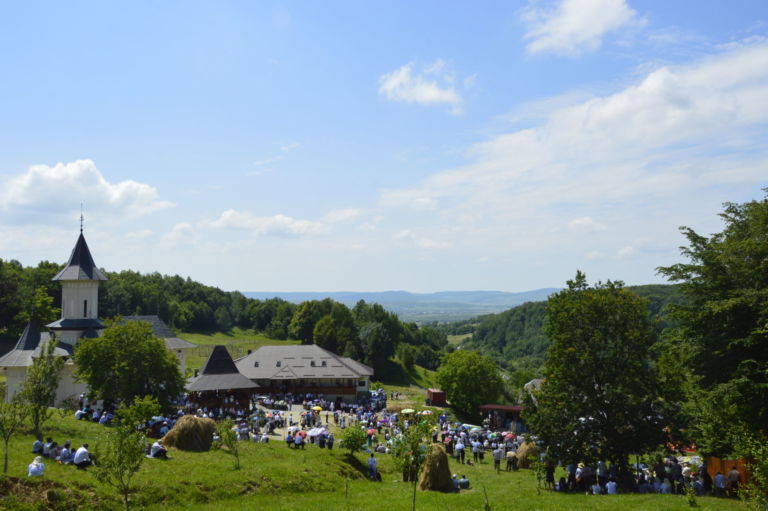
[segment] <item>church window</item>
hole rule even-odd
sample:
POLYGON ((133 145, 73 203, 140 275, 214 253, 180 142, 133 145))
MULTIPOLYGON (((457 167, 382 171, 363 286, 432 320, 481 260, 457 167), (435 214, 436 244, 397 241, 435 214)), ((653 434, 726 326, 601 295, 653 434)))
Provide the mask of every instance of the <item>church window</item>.
POLYGON ((88 301, 86 300, 84 300, 83 305, 83 317, 87 317, 88 315, 87 309, 87 305, 88 301))
POLYGON ((276 363, 276 367, 281 367, 281 361, 278 360, 276 363))

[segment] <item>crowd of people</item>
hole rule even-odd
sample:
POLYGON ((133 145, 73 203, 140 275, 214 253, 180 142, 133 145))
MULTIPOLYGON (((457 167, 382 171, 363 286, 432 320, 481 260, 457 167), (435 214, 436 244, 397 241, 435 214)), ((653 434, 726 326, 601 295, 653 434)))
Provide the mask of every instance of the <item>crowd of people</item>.
POLYGON ((41 435, 37 435, 32 447, 32 454, 36 455, 28 468, 28 476, 32 477, 44 475, 45 467, 44 459, 49 459, 53 462, 65 465, 73 465, 78 469, 84 469, 93 464, 93 457, 88 450, 89 445, 85 442, 78 449, 74 450, 71 447, 71 441, 67 440, 61 445, 48 436, 44 443, 41 435))
MULTIPOLYGON (((375 454, 390 454, 395 443, 410 426, 422 420, 429 411, 418 413, 412 410, 387 411, 387 399, 398 399, 398 395, 380 390, 355 403, 327 400, 321 395, 275 395, 259 396, 248 413, 240 410, 198 408, 191 410, 180 407, 174 417, 153 417, 141 427, 148 437, 156 438, 155 442, 147 445, 147 457, 168 458, 162 439, 185 413, 192 413, 200 417, 219 419, 233 416, 238 440, 267 443, 272 435, 279 434, 278 429, 284 429, 284 441, 289 449, 304 449, 308 444, 324 449, 334 449, 335 440, 330 423, 339 428, 357 427, 366 431, 365 451, 369 453, 368 465, 371 479, 379 479, 375 454), (286 402, 302 406, 295 418, 290 405, 283 411, 279 405, 286 402)), ((689 490, 698 495, 733 496, 737 494, 742 477, 735 465, 726 475, 718 471, 713 479, 697 458, 681 459, 671 456, 659 459, 652 467, 637 463, 631 484, 622 478, 622 489, 644 493, 682 494, 689 490)), ((449 421, 445 414, 441 414, 432 433, 432 441, 441 443, 457 464, 470 466, 485 463, 486 456, 490 456, 495 471, 518 471, 518 452, 526 436, 504 431, 493 431, 486 422, 483 427, 449 421)), ((564 466, 564 476, 555 481, 556 465, 542 456, 545 485, 552 490, 562 492, 579 492, 596 495, 618 493, 619 474, 616 466, 602 461, 591 463, 571 463, 564 466)), ((39 435, 33 444, 32 452, 35 456, 28 468, 29 477, 43 476, 45 472, 45 460, 84 469, 96 462, 86 443, 74 450, 69 440, 60 445, 50 437, 45 440, 39 435)), ((75 416, 76 420, 87 420, 108 426, 115 420, 115 408, 106 406, 99 410, 82 395, 75 416)), ((453 474, 452 481, 456 491, 469 488, 469 479, 453 474)))

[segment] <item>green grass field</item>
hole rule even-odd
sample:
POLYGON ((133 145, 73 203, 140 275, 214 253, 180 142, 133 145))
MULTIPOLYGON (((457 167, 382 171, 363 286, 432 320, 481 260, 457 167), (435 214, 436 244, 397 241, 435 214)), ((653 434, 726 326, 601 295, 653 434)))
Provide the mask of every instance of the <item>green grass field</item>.
MULTIPOLYGON (((136 479, 136 492, 131 496, 135 507, 154 510, 185 508, 199 510, 350 510, 394 511, 411 509, 412 486, 401 482, 388 455, 378 455, 383 480, 380 484, 368 481, 365 475, 365 454, 359 453, 353 457, 338 449, 330 451, 311 446, 302 451, 287 448, 278 438, 267 444, 241 443, 241 470, 235 470, 233 457, 224 451, 193 453, 170 450, 171 460, 146 459, 136 479)), ((486 493, 492 510, 675 510, 689 509, 683 496, 650 495, 590 496, 537 491, 537 483, 532 470, 496 474, 489 463, 473 466, 458 465, 451 461, 451 470, 469 478, 474 488, 456 495, 417 491, 417 509, 442 511, 483 509, 486 493)), ((9 458, 9 475, 20 479, 0 478, 0 509, 84 509, 103 510, 120 509, 121 503, 115 491, 96 481, 93 469, 78 471, 73 467, 47 463, 45 477, 31 481, 26 476, 26 468, 33 456, 30 452, 33 439, 31 435, 20 435, 11 440, 9 458)), ((45 434, 59 441, 71 439, 76 446, 87 440, 93 448, 105 428, 96 424, 79 422, 68 416, 52 421, 45 434)), ((740 502, 710 498, 699 498, 699 509, 710 510, 747 509, 740 502)))
POLYGON ((221 344, 226 346, 233 358, 238 358, 247 354, 248 350, 254 350, 265 345, 285 345, 300 344, 295 340, 277 340, 271 339, 262 334, 234 327, 232 331, 225 333, 219 332, 212 334, 191 333, 179 332, 178 337, 198 345, 199 348, 191 349, 187 358, 187 366, 188 372, 202 367, 206 360, 213 346, 221 344))

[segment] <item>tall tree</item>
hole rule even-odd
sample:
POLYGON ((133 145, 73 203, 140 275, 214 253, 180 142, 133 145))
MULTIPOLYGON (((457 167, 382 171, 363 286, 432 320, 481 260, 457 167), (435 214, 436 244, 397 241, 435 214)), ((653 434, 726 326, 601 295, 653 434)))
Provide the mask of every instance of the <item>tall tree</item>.
POLYGON ((87 383, 92 396, 114 402, 132 403, 137 396, 153 395, 164 409, 168 409, 170 405, 184 390, 184 382, 179 370, 178 361, 174 355, 165 348, 164 342, 154 336, 150 325, 145 322, 126 322, 121 324, 119 318, 108 323, 101 337, 81 339, 75 351, 75 359, 78 377, 87 383))
POLYGON ((625 290, 621 282, 610 282, 589 287, 584 273, 577 272, 575 279, 567 282, 568 288, 549 297, 547 308, 546 332, 552 343, 544 368, 545 379, 527 416, 530 427, 550 453, 563 461, 609 460, 625 470, 631 453, 645 453, 662 443, 663 437, 655 391, 656 377, 648 351, 655 341, 655 333, 645 300, 625 290))
POLYGON ((21 403, 16 399, 11 403, 6 403, 4 399, 0 401, 0 436, 4 443, 4 474, 8 472, 8 448, 11 437, 21 429, 26 421, 29 414, 29 407, 21 403))
POLYGON ((28 369, 25 381, 20 393, 20 398, 24 403, 28 404, 34 432, 40 435, 42 426, 51 416, 51 407, 53 406, 59 382, 59 376, 64 364, 64 358, 55 355, 56 343, 55 337, 51 336, 47 342, 40 344, 38 356, 33 358, 33 363, 28 369))
POLYGON ((483 404, 490 403, 497 399, 503 387, 503 382, 496 365, 491 359, 474 351, 466 350, 459 350, 445 356, 443 362, 437 371, 437 382, 446 393, 447 398, 455 409, 466 416, 474 419, 478 418, 478 407, 483 404))
POLYGON ((677 323, 667 343, 667 360, 672 362, 670 372, 686 375, 684 388, 687 396, 686 408, 692 417, 691 430, 698 445, 706 453, 726 455, 736 451, 741 430, 768 435, 768 198, 742 204, 726 203, 721 216, 726 228, 710 237, 701 236, 689 227, 680 228, 689 245, 680 249, 688 262, 662 267, 658 271, 672 281, 681 283, 681 290, 688 301, 673 307, 672 314, 677 323))

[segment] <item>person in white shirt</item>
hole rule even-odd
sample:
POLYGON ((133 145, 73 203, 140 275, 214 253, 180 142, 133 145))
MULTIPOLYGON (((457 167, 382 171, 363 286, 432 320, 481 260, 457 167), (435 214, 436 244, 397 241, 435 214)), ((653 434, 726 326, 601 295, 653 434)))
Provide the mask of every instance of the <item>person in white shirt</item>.
POLYGON ((617 484, 615 480, 611 479, 606 483, 606 486, 607 494, 612 495, 614 495, 618 493, 617 488, 617 484))
POLYGON ((28 477, 40 476, 44 475, 45 466, 43 462, 41 456, 36 456, 33 461, 28 467, 28 477))
POLYGON ((377 460, 372 452, 368 460, 369 474, 370 479, 375 481, 377 478, 377 460))
POLYGON ((162 445, 162 441, 163 440, 159 439, 152 444, 150 451, 150 456, 153 458, 158 458, 167 459, 167 449, 162 445))
POLYGON ((73 459, 73 464, 79 469, 84 469, 92 464, 92 460, 89 452, 88 451, 88 444, 84 443, 81 447, 77 449, 73 459))

